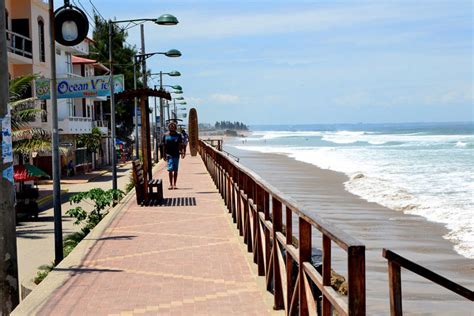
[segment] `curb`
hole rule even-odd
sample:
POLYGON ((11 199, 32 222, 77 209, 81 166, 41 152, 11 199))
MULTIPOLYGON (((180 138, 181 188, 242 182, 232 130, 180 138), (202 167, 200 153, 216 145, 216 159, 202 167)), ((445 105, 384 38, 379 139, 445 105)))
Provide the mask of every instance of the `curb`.
POLYGON ((82 262, 99 239, 114 220, 131 201, 135 194, 135 189, 132 189, 117 206, 111 209, 108 215, 79 243, 69 255, 58 264, 38 286, 34 288, 28 296, 15 308, 11 314, 19 316, 26 315, 34 315, 39 312, 42 306, 46 303, 53 293, 56 290, 66 282, 71 277, 75 270, 80 269, 82 262))
MULTIPOLYGON (((51 195, 47 195, 41 198, 36 200, 37 203, 39 207, 53 199, 53 194, 49 194, 51 195)), ((69 189, 62 189, 61 191, 61 195, 62 194, 69 192, 69 189)))

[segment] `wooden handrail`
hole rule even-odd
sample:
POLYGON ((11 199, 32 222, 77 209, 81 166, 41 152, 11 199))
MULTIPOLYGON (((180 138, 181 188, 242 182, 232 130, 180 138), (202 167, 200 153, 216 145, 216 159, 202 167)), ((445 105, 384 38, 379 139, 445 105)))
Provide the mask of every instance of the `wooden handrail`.
POLYGON ((334 308, 341 315, 365 315, 366 309, 365 276, 365 246, 359 241, 318 216, 306 212, 291 198, 282 193, 251 170, 241 165, 219 150, 201 140, 199 144, 199 152, 227 207, 249 251, 253 253, 254 262, 258 265, 258 274, 266 277, 267 289, 274 293, 274 309, 285 309, 287 315, 294 315, 298 310, 300 315, 313 315, 319 311, 324 315, 330 315, 334 308), (331 251, 332 241, 347 252, 347 281, 348 293, 347 298, 331 288, 331 251), (322 234, 323 242, 323 252, 322 273, 318 272, 311 264, 312 238, 313 227, 322 234), (293 218, 296 214, 299 227, 298 236, 293 235, 293 218), (296 282, 293 267, 298 267, 296 282), (298 246, 293 245, 296 239, 298 246), (318 298, 321 294, 322 302, 318 298))
POLYGON ((337 243, 340 247, 347 251, 349 247, 364 246, 361 242, 315 214, 309 214, 302 210, 301 209, 293 198, 286 195, 262 178, 252 170, 242 165, 238 162, 228 159, 224 156, 223 156, 230 164, 239 169, 257 183, 265 190, 271 194, 275 198, 287 207, 291 208, 295 214, 304 218, 307 222, 321 230, 323 230, 325 234, 329 235, 333 241, 337 243))
POLYGON ((382 252, 382 256, 387 259, 389 270, 389 285, 391 313, 392 316, 398 316, 403 315, 402 304, 401 268, 402 267, 439 285, 471 301, 474 301, 474 292, 418 264, 401 256, 393 251, 384 248, 382 252))

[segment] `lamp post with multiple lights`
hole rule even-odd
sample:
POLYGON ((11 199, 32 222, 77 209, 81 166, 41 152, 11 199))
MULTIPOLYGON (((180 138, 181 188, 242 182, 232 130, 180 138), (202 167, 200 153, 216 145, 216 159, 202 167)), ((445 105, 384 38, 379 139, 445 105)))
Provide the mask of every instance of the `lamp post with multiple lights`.
MULTIPOLYGON (((163 100, 160 96, 159 115, 160 119, 158 123, 157 115, 158 111, 157 112, 157 107, 156 96, 155 101, 154 113, 155 119, 154 118, 155 126, 154 132, 155 142, 155 163, 159 162, 158 161, 159 144, 163 134, 164 130, 164 109, 163 100), (159 127, 157 126, 159 122, 159 127)), ((167 75, 172 77, 176 77, 181 76, 181 73, 178 71, 165 72, 161 71, 155 74, 150 75, 159 75, 160 84, 154 86, 155 90, 158 86, 160 90, 163 90, 163 75, 167 75)))
MULTIPOLYGON (((117 190, 117 167, 116 144, 116 132, 115 109, 114 95, 113 70, 113 58, 112 39, 114 27, 115 24, 126 23, 132 24, 143 23, 149 21, 159 25, 169 26, 170 25, 175 25, 179 23, 176 17, 169 14, 165 14, 156 19, 148 19, 150 18, 123 20, 117 20, 115 21, 109 20, 109 30, 108 34, 109 42, 109 55, 110 77, 109 81, 110 91, 111 124, 112 152, 112 188, 117 190)), ((166 53, 176 54, 177 53, 173 50, 166 53)))

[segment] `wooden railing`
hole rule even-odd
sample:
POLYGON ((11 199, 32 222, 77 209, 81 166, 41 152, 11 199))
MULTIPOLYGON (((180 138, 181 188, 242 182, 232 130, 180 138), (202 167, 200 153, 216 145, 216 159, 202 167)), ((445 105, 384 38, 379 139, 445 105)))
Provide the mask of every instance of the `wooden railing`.
POLYGON ((203 139, 204 142, 220 151, 222 151, 222 149, 223 139, 209 138, 207 139, 203 139))
POLYGON ((390 306, 391 316, 399 316, 403 315, 402 302, 401 266, 402 267, 439 285, 472 301, 474 301, 474 292, 432 271, 405 258, 390 250, 383 249, 382 256, 388 260, 389 286, 390 306))
POLYGON ((203 160, 225 202, 249 251, 253 253, 253 259, 258 267, 258 274, 266 277, 267 289, 274 293, 274 309, 285 309, 287 315, 317 315, 319 310, 323 316, 330 315, 334 309, 341 315, 365 315, 366 309, 365 270, 365 246, 360 242, 316 215, 306 213, 291 199, 266 182, 253 172, 239 164, 223 153, 200 140, 199 149, 203 160), (347 256, 347 296, 338 293, 331 285, 332 266, 331 251, 333 243, 344 250, 347 256), (322 273, 318 272, 311 261, 312 251, 312 233, 314 227, 322 236, 322 273), (293 233, 293 219, 297 219, 299 227, 297 237, 293 233), (285 226, 282 220, 284 214, 285 226), (318 299, 322 295, 322 302, 318 299))

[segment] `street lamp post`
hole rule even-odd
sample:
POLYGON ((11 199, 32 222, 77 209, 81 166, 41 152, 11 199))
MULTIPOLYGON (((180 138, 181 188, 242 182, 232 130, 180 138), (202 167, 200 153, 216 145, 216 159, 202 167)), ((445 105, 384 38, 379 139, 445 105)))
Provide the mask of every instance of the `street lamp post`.
MULTIPOLYGON (((138 160, 139 158, 139 141, 138 120, 138 100, 136 96, 134 98, 134 111, 135 119, 134 117, 135 123, 135 153, 136 151, 135 159, 138 160)), ((133 66, 134 86, 134 90, 138 89, 137 88, 136 67, 136 65, 137 61, 135 56, 134 58, 133 66)))
MULTIPOLYGON (((163 100, 160 96, 160 114, 159 131, 158 128, 157 113, 157 109, 156 96, 155 98, 155 106, 154 110, 155 122, 155 129, 154 133, 155 137, 155 162, 157 163, 158 161, 159 143, 162 137, 164 130, 164 107, 163 100)), ((161 76, 160 77, 159 82, 160 80, 160 84, 159 86, 160 90, 163 90, 163 75, 168 75, 174 77, 181 76, 181 73, 178 71, 172 71, 167 73, 165 72, 160 71, 157 75, 161 76)), ((157 86, 157 85, 153 86, 156 90, 157 86)), ((151 75, 155 75, 156 74, 151 74, 151 75)))
MULTIPOLYGON (((113 54, 112 45, 113 25, 121 23, 141 23, 151 21, 159 25, 175 25, 179 23, 176 17, 169 14, 165 14, 156 19, 137 19, 123 20, 115 21, 109 20, 108 40, 109 48, 109 55, 110 77, 109 81, 110 91, 110 100, 111 122, 112 153, 112 188, 117 190, 117 168, 116 145, 116 131, 115 110, 114 93, 113 70, 113 54)), ((142 113, 143 116, 146 113, 142 113)))
MULTIPOLYGON (((140 106, 142 114, 142 155, 147 155, 144 161, 144 169, 147 170, 148 177, 151 178, 152 176, 152 169, 149 165, 151 162, 151 150, 149 118, 149 109, 146 105, 146 98, 141 98, 140 102, 140 106)), ((146 59, 158 54, 164 55, 168 57, 179 57, 182 55, 180 51, 176 49, 171 49, 165 52, 161 52, 145 53, 144 42, 144 37, 143 26, 142 28, 142 50, 141 54, 135 55, 136 58, 141 60, 143 70, 142 74, 143 78, 143 82, 145 89, 147 86, 147 82, 146 65, 145 63, 146 59)), ((179 72, 172 72, 173 75, 180 75, 179 72)))

